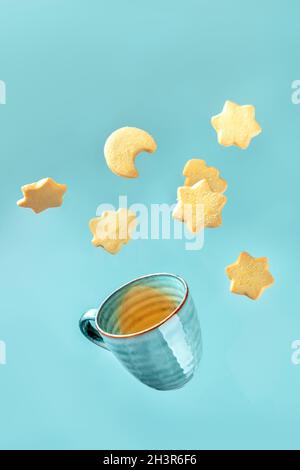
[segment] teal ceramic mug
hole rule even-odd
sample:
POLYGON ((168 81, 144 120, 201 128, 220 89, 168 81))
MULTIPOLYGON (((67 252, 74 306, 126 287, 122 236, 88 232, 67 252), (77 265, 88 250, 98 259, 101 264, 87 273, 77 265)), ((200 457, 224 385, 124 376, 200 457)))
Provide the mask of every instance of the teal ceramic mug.
POLYGON ((129 371, 134 376, 143 383, 158 390, 170 390, 180 388, 192 378, 201 358, 202 348, 201 331, 194 304, 185 281, 174 274, 160 273, 140 277, 122 286, 113 293, 101 304, 100 308, 90 310, 83 315, 80 321, 80 328, 83 334, 94 343, 112 352, 129 371))

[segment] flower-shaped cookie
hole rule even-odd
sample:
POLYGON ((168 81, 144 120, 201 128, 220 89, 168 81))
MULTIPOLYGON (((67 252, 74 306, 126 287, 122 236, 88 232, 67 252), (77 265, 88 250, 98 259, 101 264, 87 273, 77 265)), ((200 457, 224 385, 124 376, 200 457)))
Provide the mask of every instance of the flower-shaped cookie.
POLYGON ((191 232, 195 233, 206 227, 218 227, 222 223, 221 211, 227 200, 225 195, 212 191, 207 181, 206 180, 202 180, 190 187, 186 186, 178 188, 177 196, 178 202, 173 211, 173 217, 186 223, 191 232))
POLYGON ((253 257, 246 252, 242 252, 238 257, 237 261, 227 267, 226 272, 231 282, 230 290, 234 293, 247 296, 253 300, 258 299, 266 288, 271 286, 274 282, 274 279, 268 269, 268 260, 266 257, 256 258, 253 257))
POLYGON ((93 235, 92 244, 97 247, 101 246, 107 251, 112 254, 116 254, 121 249, 124 244, 127 244, 131 237, 132 233, 136 226, 137 222, 136 214, 135 213, 124 208, 121 208, 117 211, 104 211, 100 217, 97 217, 90 220, 89 225, 91 231, 93 235))
POLYGON ((212 125, 217 133, 218 141, 221 145, 228 146, 235 145, 245 150, 249 145, 252 138, 256 136, 261 132, 261 128, 255 119, 255 108, 251 105, 245 105, 241 106, 231 101, 226 101, 221 113, 211 118, 212 125))
POLYGON ((227 182, 219 176, 219 170, 213 167, 209 167, 204 160, 198 159, 191 159, 187 161, 187 162, 183 170, 183 175, 186 177, 185 182, 185 186, 192 186, 199 181, 203 179, 206 179, 212 191, 222 193, 227 189, 227 182))
POLYGON ((67 185, 63 184, 56 183, 52 178, 48 177, 40 180, 34 183, 24 185, 21 189, 23 193, 24 197, 17 202, 18 206, 26 208, 30 208, 36 213, 41 212, 49 208, 58 207, 62 205, 63 200, 63 196, 67 189, 67 185))

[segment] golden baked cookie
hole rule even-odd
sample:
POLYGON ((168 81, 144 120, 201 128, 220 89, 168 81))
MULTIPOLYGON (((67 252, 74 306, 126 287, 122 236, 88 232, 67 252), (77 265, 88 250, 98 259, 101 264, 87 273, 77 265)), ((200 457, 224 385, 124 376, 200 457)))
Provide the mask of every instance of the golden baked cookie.
POLYGON ((67 189, 67 185, 55 182, 52 178, 48 177, 40 180, 34 183, 28 184, 21 187, 24 197, 16 202, 19 207, 30 208, 36 213, 41 212, 49 208, 58 207, 62 205, 63 201, 63 196, 67 189))
POLYGON ((249 145, 252 138, 256 136, 261 132, 261 128, 255 119, 255 107, 251 105, 245 105, 241 106, 231 101, 226 101, 221 113, 211 118, 211 122, 213 127, 217 133, 218 142, 222 145, 227 146, 235 145, 245 150, 249 145))
POLYGON ((187 161, 187 162, 183 170, 183 176, 186 176, 185 182, 185 186, 192 186, 199 181, 203 179, 206 179, 212 191, 222 193, 227 189, 227 182, 219 176, 219 170, 213 167, 209 167, 204 160, 198 159, 191 159, 187 161))
POLYGON ((186 186, 178 188, 177 196, 178 202, 173 211, 173 217, 178 220, 185 222, 192 233, 195 233, 206 227, 214 228, 220 226, 222 222, 221 211, 227 200, 226 196, 211 190, 207 180, 203 179, 192 186, 186 186))
POLYGON ((104 154, 107 164, 111 171, 117 175, 129 178, 134 178, 138 176, 138 172, 134 164, 135 157, 142 151, 152 153, 156 150, 157 146, 152 136, 145 131, 141 129, 133 127, 124 127, 119 129, 118 129, 111 134, 106 141, 104 148, 104 154))
POLYGON ((242 252, 238 257, 237 261, 227 267, 226 270, 227 275, 231 281, 230 290, 236 294, 245 295, 254 300, 259 298, 265 289, 274 283, 274 279, 268 269, 268 260, 266 257, 256 258, 253 257, 246 252, 242 252))
POLYGON ((97 217, 90 220, 89 225, 91 231, 93 235, 92 244, 97 247, 101 246, 107 251, 112 254, 119 252, 123 245, 128 243, 135 228, 137 223, 137 218, 135 213, 124 208, 121 208, 116 211, 104 211, 99 218, 97 217))

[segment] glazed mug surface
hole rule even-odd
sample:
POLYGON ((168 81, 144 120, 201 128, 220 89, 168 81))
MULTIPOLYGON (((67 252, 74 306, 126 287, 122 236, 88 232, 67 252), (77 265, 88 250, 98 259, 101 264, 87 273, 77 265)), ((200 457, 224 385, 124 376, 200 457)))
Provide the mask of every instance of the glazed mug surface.
POLYGON ((186 384, 193 376, 202 355, 202 343, 200 326, 194 304, 187 285, 183 279, 176 275, 165 273, 159 273, 140 277, 122 286, 114 292, 101 304, 99 309, 91 309, 83 315, 80 321, 80 328, 83 334, 94 343, 112 352, 131 374, 143 383, 158 390, 170 390, 179 388, 186 384))

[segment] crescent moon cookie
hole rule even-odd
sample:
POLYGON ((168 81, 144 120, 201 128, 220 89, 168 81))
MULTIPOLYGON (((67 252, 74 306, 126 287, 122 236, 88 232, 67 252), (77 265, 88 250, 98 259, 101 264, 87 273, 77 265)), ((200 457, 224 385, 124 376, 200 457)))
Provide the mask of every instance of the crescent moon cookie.
POLYGON ((262 130, 260 126, 255 119, 255 107, 251 105, 245 105, 241 106, 231 101, 226 101, 221 113, 212 117, 211 124, 216 131, 219 144, 226 146, 230 146, 234 145, 244 149, 248 147, 253 137, 257 136, 262 130))
POLYGON ((21 187, 24 197, 16 202, 19 207, 30 208, 36 213, 39 213, 47 209, 61 206, 63 202, 63 196, 67 189, 67 185, 55 182, 52 178, 48 177, 40 180, 34 183, 28 184, 21 187))
POLYGON ((177 196, 178 202, 173 211, 173 218, 185 222, 192 233, 198 232, 205 227, 214 228, 220 226, 222 222, 221 211, 227 200, 226 196, 211 190, 207 180, 203 179, 190 187, 186 186, 178 188, 177 196))
POLYGON ((108 138, 105 143, 104 150, 104 155, 108 166, 116 175, 128 178, 134 178, 138 176, 138 172, 134 164, 134 161, 137 155, 142 152, 147 152, 151 153, 155 152, 157 145, 155 141, 151 135, 145 131, 141 129, 133 127, 123 127, 113 132, 108 138))
POLYGON ((97 217, 90 220, 89 225, 91 231, 93 235, 92 244, 97 247, 101 247, 113 255, 119 252, 123 245, 128 243, 137 224, 137 218, 135 213, 124 208, 121 208, 116 211, 104 211, 100 217, 97 217))
POLYGON ((266 257, 256 258, 253 257, 246 252, 242 252, 239 256, 236 262, 226 267, 226 272, 228 277, 231 281, 230 289, 233 293, 247 296, 251 299, 255 300, 259 298, 266 288, 270 287, 274 283, 274 279, 268 268, 268 260, 266 257))
POLYGON ((191 159, 187 161, 183 170, 183 176, 186 176, 185 182, 185 186, 192 186, 199 181, 203 179, 206 179, 212 191, 222 193, 227 189, 227 182, 219 176, 219 170, 213 167, 209 167, 204 160, 198 159, 191 159))

